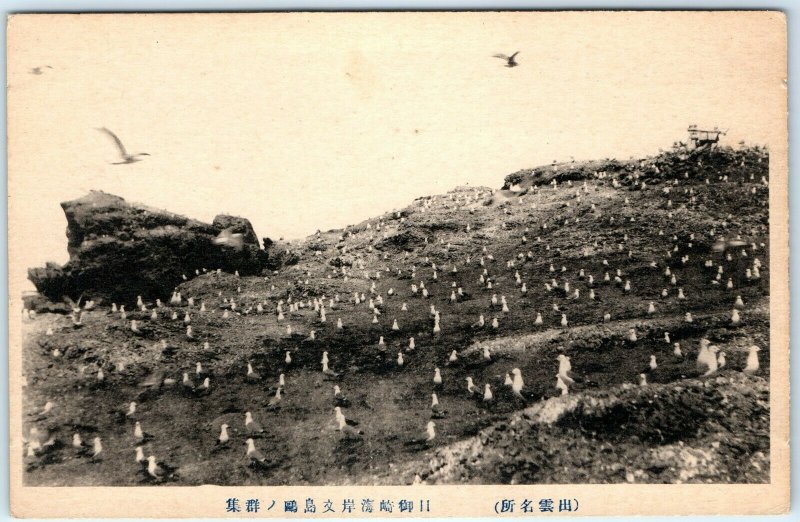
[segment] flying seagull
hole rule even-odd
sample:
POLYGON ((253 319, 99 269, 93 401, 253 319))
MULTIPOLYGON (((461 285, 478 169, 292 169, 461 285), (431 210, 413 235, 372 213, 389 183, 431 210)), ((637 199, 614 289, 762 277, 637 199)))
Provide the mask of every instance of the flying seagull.
POLYGON ((144 152, 133 154, 128 153, 118 136, 107 128, 104 127, 97 130, 105 133, 112 138, 120 152, 120 155, 123 161, 111 163, 115 165, 122 164, 130 164, 141 160, 140 156, 149 156, 149 154, 144 152))
POLYGON ((237 250, 242 250, 244 242, 243 234, 239 233, 233 233, 231 228, 226 228, 220 232, 218 236, 213 241, 214 244, 231 248, 237 250))
POLYGON ((507 61, 506 65, 504 66, 511 68, 516 66, 519 65, 515 60, 515 56, 520 53, 518 51, 509 56, 502 54, 495 54, 494 56, 495 58, 499 58, 507 61))
POLYGON ((32 68, 29 71, 30 74, 37 75, 41 75, 44 73, 43 68, 53 69, 54 68, 48 65, 44 65, 46 66, 40 66, 32 68))

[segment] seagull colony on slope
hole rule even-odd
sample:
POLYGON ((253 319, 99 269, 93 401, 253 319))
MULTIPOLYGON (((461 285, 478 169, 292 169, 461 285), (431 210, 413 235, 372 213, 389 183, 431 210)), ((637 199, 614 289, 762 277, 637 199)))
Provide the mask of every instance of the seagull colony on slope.
MULTIPOLYGON (((640 385, 644 394, 660 388, 672 372, 700 378, 737 370, 756 375, 761 372, 756 344, 746 349, 710 332, 700 339, 660 324, 673 314, 691 330, 708 323, 712 315, 695 306, 699 285, 689 282, 697 268, 709 292, 727 292, 722 312, 712 316, 731 330, 748 325, 752 295, 745 286, 756 283, 767 268, 758 257, 764 245, 729 234, 732 217, 726 219, 725 238, 716 230, 685 231, 671 208, 687 209, 700 202, 696 193, 679 194, 684 180, 665 181, 662 204, 667 219, 659 233, 670 249, 654 255, 642 244, 649 240, 621 234, 611 241, 582 244, 575 258, 553 241, 553 231, 571 232, 571 224, 593 219, 597 229, 611 232, 616 219, 631 222, 638 192, 654 189, 642 177, 626 179, 637 192, 626 190, 624 200, 614 191, 624 186, 607 171, 593 174, 603 192, 594 193, 586 183, 558 177, 539 186, 513 188, 514 199, 498 205, 488 199, 502 197, 480 190, 418 200, 412 212, 394 214, 342 232, 330 246, 318 232, 310 259, 329 255, 337 261, 317 266, 300 250, 297 263, 286 285, 273 273, 252 280, 209 267, 196 269, 195 277, 219 283, 213 294, 188 296, 190 287, 169 288, 153 302, 145 295, 124 304, 65 299, 71 312, 62 329, 56 322, 43 329, 48 342, 44 355, 58 368, 74 360, 68 336, 97 327, 103 311, 130 345, 154 347, 158 354, 191 353, 191 363, 174 355, 144 362, 86 359, 80 371, 92 388, 114 386, 143 365, 149 377, 112 412, 120 427, 118 433, 97 433, 88 445, 76 431, 66 449, 97 464, 126 444, 124 458, 151 482, 176 479, 175 468, 150 454, 166 455, 172 443, 155 427, 154 403, 172 387, 181 401, 196 401, 204 409, 214 409, 216 395, 228 396, 245 382, 248 402, 206 427, 208 445, 222 454, 244 450, 246 466, 261 471, 274 465, 271 439, 296 409, 309 409, 317 387, 324 386, 326 421, 319 430, 355 451, 386 430, 377 419, 384 404, 367 405, 369 388, 402 382, 416 389, 403 391, 402 407, 423 411, 408 431, 409 444, 419 449, 454 441, 452 425, 476 411, 492 411, 505 401, 516 409, 540 399, 563 401, 559 396, 591 393, 591 369, 604 364, 592 351, 560 346, 557 354, 540 345, 531 351, 518 334, 551 330, 563 335, 586 325, 608 323, 630 363, 621 379, 640 385), (422 255, 403 250, 393 259, 387 246, 405 223, 438 209, 467 209, 458 231, 480 246, 463 253, 463 236, 440 230, 420 237, 422 255), (254 323, 269 342, 264 350, 238 358, 232 370, 212 355, 220 344, 210 327, 219 323, 237 332, 254 323), (563 204, 557 217, 529 217, 527 212, 538 204, 563 204), (324 290, 296 293, 292 288, 309 288, 310 279, 320 275, 335 282, 324 290), (354 334, 364 339, 364 359, 342 346, 354 334), (469 219, 481 213, 497 212, 499 226, 476 233, 489 222, 469 219), (636 322, 619 319, 611 298, 629 305, 636 322), (509 239, 510 251, 481 243, 488 234, 509 239), (609 215, 612 199, 626 211, 609 215), (694 248, 701 242, 711 248, 694 248)), ((26 459, 40 459, 57 444, 51 431, 32 426, 27 436, 26 459)), ((37 423, 65 415, 64 398, 40 401, 31 416, 37 423)), ((211 241, 215 246, 240 250, 244 236, 227 227, 211 241)), ((146 153, 128 154, 116 134, 102 127, 118 147, 123 164, 139 161, 146 153)), ((545 171, 561 173, 570 163, 555 163, 545 171)), ((23 321, 40 321, 34 310, 24 310, 23 321)), ((517 54, 496 56, 514 68, 517 54)), ((637 165, 641 171, 655 173, 654 165, 637 165)), ((766 183, 749 182, 763 192, 766 183)))

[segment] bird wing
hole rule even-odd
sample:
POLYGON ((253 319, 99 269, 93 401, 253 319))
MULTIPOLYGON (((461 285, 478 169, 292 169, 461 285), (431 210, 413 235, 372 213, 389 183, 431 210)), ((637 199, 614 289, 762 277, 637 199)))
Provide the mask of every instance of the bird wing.
POLYGON ((111 131, 108 128, 104 127, 97 130, 105 133, 110 136, 115 143, 123 157, 127 156, 127 152, 123 144, 116 134, 111 131))
POLYGON ((511 60, 513 60, 518 53, 519 55, 519 51, 518 51, 514 53, 508 58, 511 60))
POLYGON ((157 462, 159 468, 163 471, 167 473, 169 473, 173 472, 177 470, 177 467, 173 466, 170 465, 162 461, 158 461, 160 462, 157 462))
POLYGON ((360 437, 363 433, 363 432, 353 427, 348 424, 346 424, 341 427, 341 431, 347 435, 350 436, 356 437, 360 437))
POLYGON ((507 55, 500 53, 493 55, 493 57, 498 58, 505 60, 507 60, 510 58, 507 55))
POLYGON ((232 233, 233 228, 228 228, 221 231, 215 239, 213 240, 214 244, 227 246, 239 250, 243 248, 244 242, 243 234, 239 233, 232 233))
POLYGON ((266 459, 265 455, 261 452, 258 450, 256 450, 252 452, 251 451, 250 456, 251 460, 254 460, 260 462, 264 462, 266 459))
POLYGON ((149 375, 143 382, 138 385, 141 387, 151 387, 160 386, 161 382, 163 381, 164 373, 163 371, 159 371, 157 370, 149 375))

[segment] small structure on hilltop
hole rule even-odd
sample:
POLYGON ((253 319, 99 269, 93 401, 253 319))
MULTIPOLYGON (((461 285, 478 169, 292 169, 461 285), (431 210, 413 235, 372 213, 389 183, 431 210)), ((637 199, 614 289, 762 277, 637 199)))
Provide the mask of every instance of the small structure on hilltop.
POLYGON ((698 149, 706 147, 711 148, 717 145, 721 135, 726 135, 727 131, 721 131, 716 127, 712 130, 706 130, 700 129, 695 125, 691 125, 687 128, 689 135, 689 140, 694 144, 694 148, 698 149))

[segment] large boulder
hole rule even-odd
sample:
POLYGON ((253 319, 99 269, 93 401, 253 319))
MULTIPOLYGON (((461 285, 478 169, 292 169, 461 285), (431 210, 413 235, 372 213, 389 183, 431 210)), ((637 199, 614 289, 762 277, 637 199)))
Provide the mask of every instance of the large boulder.
POLYGON ((69 260, 63 267, 49 262, 46 267, 29 269, 28 274, 38 291, 51 299, 58 300, 65 295, 76 297, 82 294, 92 298, 103 297, 122 302, 129 301, 141 295, 151 299, 169 297, 174 287, 186 277, 193 277, 197 269, 220 269, 231 272, 237 270, 243 275, 259 274, 267 267, 269 255, 259 245, 258 239, 249 221, 242 218, 224 215, 218 216, 209 224, 157 209, 129 203, 119 196, 93 191, 84 197, 61 204, 66 216, 69 260), (239 250, 214 244, 214 238, 224 229, 243 234, 244 246, 239 250))

